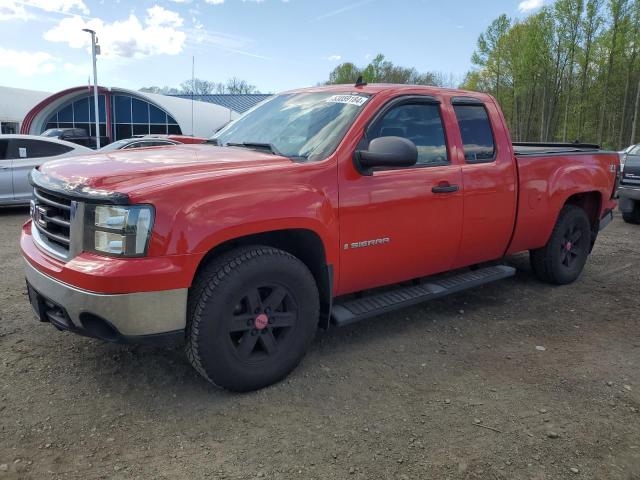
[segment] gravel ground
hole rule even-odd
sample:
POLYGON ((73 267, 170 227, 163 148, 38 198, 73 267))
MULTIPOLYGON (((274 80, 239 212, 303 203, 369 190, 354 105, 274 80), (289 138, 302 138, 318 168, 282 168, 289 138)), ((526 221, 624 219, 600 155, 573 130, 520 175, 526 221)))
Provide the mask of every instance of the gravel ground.
POLYGON ((237 395, 215 389, 196 375, 178 349, 120 346, 62 333, 35 320, 27 300, 17 240, 26 210, 0 210, 0 261, 4 268, 0 294, 0 478, 127 478, 188 479, 202 478, 343 479, 640 479, 640 294, 640 227, 626 225, 618 218, 601 236, 582 278, 572 286, 554 287, 538 283, 531 275, 526 255, 508 259, 520 271, 515 278, 342 329, 320 332, 309 354, 288 380, 256 393, 237 395))

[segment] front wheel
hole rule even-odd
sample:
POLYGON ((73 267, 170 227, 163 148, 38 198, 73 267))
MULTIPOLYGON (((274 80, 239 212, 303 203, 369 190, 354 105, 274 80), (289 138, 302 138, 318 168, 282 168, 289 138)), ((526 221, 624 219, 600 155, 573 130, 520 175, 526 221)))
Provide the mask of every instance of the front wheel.
POLYGON ((319 316, 319 298, 314 278, 306 266, 299 260, 286 252, 269 247, 254 246, 236 249, 211 262, 198 276, 190 292, 186 353, 191 363, 199 373, 214 384, 232 391, 247 391, 259 389, 279 381, 296 367, 314 338, 319 316))
POLYGON ((572 283, 579 277, 583 270, 590 252, 592 236, 590 222, 586 213, 582 208, 572 205, 566 205, 561 211, 548 243, 542 248, 530 251, 530 260, 534 273, 540 280, 550 283, 560 285, 572 283))

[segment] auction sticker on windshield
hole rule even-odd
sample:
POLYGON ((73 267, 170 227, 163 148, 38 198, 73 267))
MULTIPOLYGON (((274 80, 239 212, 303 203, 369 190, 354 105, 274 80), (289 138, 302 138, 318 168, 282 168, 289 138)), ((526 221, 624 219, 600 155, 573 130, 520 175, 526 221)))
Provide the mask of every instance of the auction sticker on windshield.
POLYGON ((333 95, 326 100, 327 103, 336 103, 349 104, 358 106, 362 106, 367 101, 369 97, 354 95, 333 95))

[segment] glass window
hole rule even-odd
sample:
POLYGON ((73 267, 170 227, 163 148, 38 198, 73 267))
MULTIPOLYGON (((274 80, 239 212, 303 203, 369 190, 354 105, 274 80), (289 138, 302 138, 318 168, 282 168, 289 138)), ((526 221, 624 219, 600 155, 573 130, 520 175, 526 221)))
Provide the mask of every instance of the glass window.
POLYGON ((131 97, 125 96, 115 96, 114 99, 115 121, 118 123, 131 123, 131 97))
POLYGON ((495 155, 495 147, 493 135, 487 111, 483 105, 454 105, 454 109, 456 114, 463 144, 465 159, 467 163, 484 163, 493 162, 495 155))
MULTIPOLYGON (((268 144, 275 151, 287 157, 311 161, 324 159, 334 152, 340 142, 370 97, 364 94, 335 94, 335 92, 305 92, 278 95, 250 110, 238 119, 230 123, 213 137, 220 145, 249 143, 268 144)), ((169 133, 173 133, 169 125, 169 133)))
MULTIPOLYGON (((99 123, 106 122, 105 95, 99 95, 98 101, 99 107, 99 123)), ((90 114, 90 121, 95 123, 95 114, 94 116, 95 108, 95 101, 93 96, 89 96, 88 99, 90 114)))
POLYGON ((132 135, 132 129, 130 124, 122 124, 118 123, 116 126, 116 139, 126 139, 131 137, 132 135))
POLYGON ((149 133, 149 125, 145 123, 145 124, 140 125, 136 124, 133 125, 133 135, 148 135, 149 133))
POLYGON ((56 112, 48 119, 47 124, 53 124, 54 126, 50 128, 56 128, 58 121, 58 113, 56 112))
POLYGON ((180 128, 178 125, 174 125, 170 124, 167 127, 167 133, 171 135, 181 135, 182 133, 180 128))
POLYGON ((372 126, 367 135, 369 140, 381 137, 396 136, 411 140, 416 145, 418 152, 418 158, 417 165, 435 166, 449 164, 445 135, 440 112, 439 104, 416 103, 418 104, 405 104, 394 107, 390 110, 372 126))
POLYGON ((89 122, 89 103, 88 98, 84 98, 73 103, 74 113, 74 122, 89 122))
POLYGON ((29 139, 14 139, 12 142, 12 158, 34 158, 55 156, 64 154, 72 150, 72 147, 51 142, 29 139), (20 153, 21 153, 20 149, 25 149, 26 156, 21 156, 20 153))
POLYGON ((167 115, 167 123, 172 124, 177 124, 176 120, 172 117, 169 115, 167 115))
POLYGON ((64 107, 60 110, 58 112, 58 121, 61 122, 73 122, 73 109, 72 104, 69 104, 64 107))
POLYGON ((149 104, 140 100, 134 98, 132 101, 132 105, 133 123, 142 123, 147 124, 149 121, 149 104))
POLYGON ((150 123, 161 124, 167 123, 167 116, 165 112, 157 107, 153 105, 149 105, 150 119, 150 123))
POLYGON ((164 124, 151 124, 150 127, 150 133, 153 134, 167 134, 167 126, 164 124))

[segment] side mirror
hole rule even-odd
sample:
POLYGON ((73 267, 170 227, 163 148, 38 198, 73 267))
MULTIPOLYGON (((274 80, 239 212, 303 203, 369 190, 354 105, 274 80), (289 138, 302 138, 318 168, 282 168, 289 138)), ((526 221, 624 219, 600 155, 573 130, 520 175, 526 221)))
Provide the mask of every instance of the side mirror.
POLYGON ((359 150, 354 153, 354 162, 357 169, 364 175, 372 175, 372 168, 383 167, 393 168, 414 166, 418 159, 418 153, 416 145, 411 141, 401 137, 390 136, 377 138, 371 141, 368 150, 359 150))

